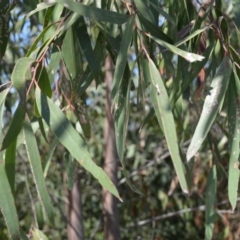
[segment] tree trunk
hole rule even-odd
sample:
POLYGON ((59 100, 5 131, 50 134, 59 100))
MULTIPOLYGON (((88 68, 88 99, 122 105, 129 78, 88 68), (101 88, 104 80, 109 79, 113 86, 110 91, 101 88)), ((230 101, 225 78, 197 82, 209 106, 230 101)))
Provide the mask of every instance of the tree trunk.
MULTIPOLYGON (((105 145, 104 154, 104 169, 107 174, 115 185, 117 184, 117 172, 118 158, 115 139, 114 123, 113 118, 111 113, 110 94, 111 85, 113 77, 113 64, 110 56, 108 55, 105 61, 105 72, 106 94, 106 100, 105 107, 106 113, 104 135, 104 141, 105 145)), ((117 198, 103 188, 103 203, 104 225, 104 240, 116 240, 120 239, 119 223, 118 220, 117 198)))
POLYGON ((67 228, 68 240, 84 240, 84 233, 83 220, 82 211, 81 194, 80 177, 80 173, 77 173, 76 181, 72 190, 67 189, 68 204, 67 209, 67 215, 68 223, 67 228))

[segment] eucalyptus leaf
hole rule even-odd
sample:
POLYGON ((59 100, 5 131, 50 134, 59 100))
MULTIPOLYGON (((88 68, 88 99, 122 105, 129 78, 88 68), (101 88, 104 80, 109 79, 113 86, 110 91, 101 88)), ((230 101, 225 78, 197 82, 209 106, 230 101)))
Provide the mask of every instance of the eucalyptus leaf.
POLYGON ((216 165, 213 165, 208 176, 207 183, 206 196, 206 200, 205 221, 205 239, 207 240, 211 240, 213 235, 214 221, 215 221, 216 213, 216 205, 215 207, 216 202, 216 198, 217 182, 217 172, 216 165))
POLYGON ((188 185, 185 176, 183 164, 182 160, 180 157, 179 147, 177 143, 178 142, 177 137, 174 120, 170 105, 170 102, 167 91, 164 84, 162 79, 155 65, 151 59, 146 59, 146 57, 143 61, 143 72, 145 80, 150 82, 151 86, 150 94, 151 100, 153 106, 158 120, 160 125, 163 129, 168 146, 171 155, 175 170, 179 179, 180 184, 183 192, 188 193, 188 185))
POLYGON ((86 143, 83 138, 82 138, 59 108, 48 98, 43 94, 41 92, 39 88, 36 88, 36 100, 39 111, 42 117, 46 123, 55 135, 59 140, 68 150, 75 159, 88 171, 99 181, 102 186, 114 195, 121 200, 117 190, 107 175, 102 169, 95 164, 90 155, 87 148, 88 148, 86 143))
POLYGON ((98 21, 108 22, 118 24, 122 24, 126 22, 128 18, 126 15, 115 12, 102 9, 85 5, 81 3, 72 1, 70 0, 55 0, 62 5, 66 8, 85 17, 89 17, 91 19, 98 21))
POLYGON ((9 183, 8 178, 5 171, 5 167, 2 160, 0 160, 0 208, 3 215, 9 232, 12 240, 18 240, 20 237, 19 227, 20 227, 17 214, 15 202, 13 197, 13 193, 12 193, 10 184, 9 183))
POLYGON ((216 117, 219 110, 219 104, 223 101, 228 84, 232 69, 232 63, 229 57, 225 56, 222 61, 214 77, 210 86, 210 90, 204 102, 204 104, 200 119, 195 130, 193 137, 187 151, 187 159, 188 161, 194 156, 201 146, 207 135, 216 117))
POLYGON ((33 177, 39 197, 43 206, 45 209, 48 217, 52 225, 53 223, 54 225, 54 212, 50 197, 47 190, 42 168, 40 155, 39 154, 38 147, 34 133, 32 128, 30 122, 26 120, 23 126, 26 145, 26 148, 29 160, 31 167, 33 177))

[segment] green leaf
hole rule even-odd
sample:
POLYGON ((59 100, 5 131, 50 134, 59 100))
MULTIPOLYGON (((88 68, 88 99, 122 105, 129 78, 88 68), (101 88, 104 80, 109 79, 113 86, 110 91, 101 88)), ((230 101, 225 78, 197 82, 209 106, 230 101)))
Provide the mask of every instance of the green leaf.
POLYGON ((217 172, 216 165, 213 165, 208 176, 206 193, 206 197, 205 202, 206 206, 205 215, 205 239, 207 240, 211 240, 213 235, 213 231, 215 218, 216 212, 216 205, 215 207, 216 201, 217 181, 217 172))
POLYGON ((192 69, 191 73, 189 70, 189 74, 188 74, 184 77, 181 85, 175 88, 174 89, 171 93, 170 100, 171 98, 171 106, 174 106, 175 103, 178 99, 189 86, 192 82, 197 76, 201 69, 204 68, 204 67, 209 60, 213 52, 214 47, 215 43, 213 41, 204 52, 203 55, 205 58, 204 57, 203 61, 194 63, 191 68, 192 69))
MULTIPOLYGON (((41 11, 52 6, 56 4, 56 1, 54 0, 49 0, 49 1, 38 4, 37 5, 36 9, 35 9, 27 14, 26 17, 27 18, 31 16, 37 12, 41 11)), ((24 20, 25 22, 25 17, 24 20)))
POLYGON ((77 97, 75 98, 74 105, 74 112, 81 126, 83 132, 86 139, 86 140, 90 140, 91 136, 91 127, 88 115, 86 100, 86 95, 82 95, 81 98, 77 97))
POLYGON ((73 127, 72 125, 66 117, 56 105, 52 101, 42 94, 39 88, 36 88, 36 100, 39 111, 42 117, 53 132, 59 140, 68 150, 75 159, 88 171, 99 181, 102 186, 118 198, 120 199, 118 192, 116 188, 111 181, 105 172, 93 162, 89 153, 87 149, 87 145, 83 138, 79 134, 73 127))
MULTIPOLYGON (((238 161, 240 151, 239 150, 239 143, 240 139, 239 132, 240 123, 239 119, 240 115, 240 107, 239 96, 236 96, 236 87, 234 83, 234 78, 232 82, 231 80, 229 84, 228 101, 228 117, 229 139, 230 159, 229 163, 228 182, 228 192, 229 200, 231 204, 233 211, 235 209, 237 201, 238 194, 239 174, 240 176, 239 167, 239 159, 238 161)), ((239 84, 239 79, 235 78, 235 82, 239 84)), ((231 75, 234 77, 234 74, 231 75)))
POLYGON ((143 26, 144 27, 144 31, 149 32, 150 34, 158 39, 160 39, 170 44, 174 43, 173 42, 173 40, 167 35, 163 32, 162 32, 161 28, 155 25, 154 25, 142 16, 140 15, 138 15, 139 21, 143 26))
POLYGON ((196 36, 200 35, 201 33, 209 29, 212 25, 208 25, 202 28, 198 29, 185 37, 185 38, 181 40, 174 44, 174 46, 178 47, 179 46, 185 43, 190 40, 196 36))
POLYGON ((187 151, 187 160, 189 161, 196 153, 199 149, 206 137, 216 117, 219 110, 219 104, 223 101, 228 84, 232 69, 232 63, 229 57, 225 56, 222 61, 214 77, 210 86, 210 90, 205 100, 201 116, 195 131, 189 147, 187 151))
POLYGON ((6 173, 13 195, 15 194, 15 167, 16 149, 16 143, 17 143, 16 139, 15 139, 6 150, 5 157, 5 169, 6 173))
POLYGON ((41 50, 38 53, 38 58, 41 58, 42 56, 46 51, 49 47, 52 42, 58 37, 59 37, 64 34, 66 30, 74 24, 79 17, 80 15, 77 13, 73 13, 63 22, 59 25, 55 32, 53 33, 49 39, 48 39, 43 43, 42 44, 41 50))
MULTIPOLYGON (((8 93, 10 89, 8 88, 6 89, 1 92, 0 93, 0 126, 2 126, 2 121, 3 109, 4 103, 6 99, 8 93)), ((0 131, 0 141, 2 141, 2 131, 0 131)))
POLYGON ((93 73, 95 79, 98 83, 100 68, 100 66, 98 66, 94 52, 92 48, 91 39, 89 35, 88 34, 87 27, 86 25, 83 17, 80 17, 76 22, 74 26, 74 29, 82 52, 85 56, 88 63, 93 73))
POLYGON ((44 178, 46 178, 50 165, 52 158, 54 152, 58 143, 58 140, 55 136, 49 147, 48 153, 45 159, 44 166, 44 178))
POLYGON ((142 194, 130 181, 127 173, 124 161, 124 157, 125 143, 128 127, 129 114, 130 86, 131 88, 130 70, 128 64, 125 70, 124 77, 119 90, 119 93, 116 100, 116 107, 117 105, 116 111, 114 115, 114 120, 116 145, 119 158, 123 168, 123 173, 130 188, 134 191, 139 194, 142 194))
POLYGON ((50 82, 47 71, 45 67, 46 66, 42 66, 38 67, 36 75, 37 80, 38 84, 38 85, 43 92, 45 94, 49 97, 51 98, 52 94, 52 91, 50 82))
POLYGON ((24 108, 20 102, 14 114, 9 127, 5 136, 4 137, 1 147, 1 151, 4 149, 8 148, 16 139, 22 128, 22 127, 24 120, 26 111, 25 106, 24 108))
POLYGON ((146 60, 146 57, 143 61, 143 72, 145 80, 150 82, 150 89, 151 87, 150 93, 151 101, 155 111, 158 120, 163 129, 168 146, 169 150, 176 172, 177 173, 182 190, 186 193, 188 193, 188 187, 184 172, 183 164, 181 159, 179 149, 177 137, 173 115, 171 110, 170 103, 166 88, 160 75, 155 65, 151 59, 146 60))
MULTIPOLYGON (((4 102, 6 98, 9 91, 9 88, 6 89, 1 92, 0 93, 0 126, 3 126, 3 116, 4 102)), ((1 130, 0 132, 0 141, 2 142, 3 137, 3 133, 1 130)), ((0 151, 0 159, 3 159, 4 157, 3 158, 4 152, 2 151, 0 151)))
POLYGON ((102 9, 85 5, 81 3, 76 2, 69 0, 55 0, 66 8, 85 17, 88 17, 93 20, 98 21, 108 22, 116 24, 122 24, 126 22, 128 18, 126 15, 115 12, 102 9))
POLYGON ((77 76, 77 69, 76 54, 75 43, 76 39, 74 35, 74 32, 72 27, 70 27, 67 31, 64 37, 62 45, 62 53, 65 65, 66 65, 68 75, 67 73, 66 76, 69 81, 75 80, 77 76))
POLYGON ((134 17, 132 17, 127 21, 125 30, 123 34, 123 37, 120 49, 119 48, 119 53, 117 58, 115 70, 113 81, 113 85, 111 93, 111 97, 114 102, 117 96, 122 80, 124 74, 124 70, 126 66, 128 54, 128 50, 130 46, 132 37, 133 26, 134 22, 134 17))
POLYGON ((149 6, 148 5, 148 1, 136 0, 134 2, 138 11, 140 12, 142 16, 148 20, 150 22, 155 25, 158 24, 155 19, 151 11, 149 6))
POLYGON ((26 120, 24 123, 23 127, 26 144, 26 148, 29 160, 31 167, 31 169, 36 187, 37 189, 38 195, 44 208, 45 208, 47 215, 52 225, 53 223, 54 225, 54 213, 53 208, 50 197, 47 190, 45 181, 42 168, 40 155, 39 154, 38 147, 35 136, 30 123, 26 120))
POLYGON ((54 82, 54 78, 57 72, 61 58, 61 55, 56 46, 53 46, 50 58, 50 60, 49 64, 47 68, 48 77, 51 84, 54 82))
MULTIPOLYGON (((46 129, 45 129, 43 121, 41 117, 38 117, 37 120, 38 120, 39 128, 42 134, 42 135, 46 142, 48 142, 46 131, 46 129)), ((36 105, 35 103, 36 111, 37 109, 36 105)))
POLYGON ((166 19, 172 24, 175 26, 176 23, 175 22, 173 18, 166 12, 155 4, 150 1, 150 5, 152 5, 159 13, 161 15, 166 19))
POLYGON ((170 51, 182 57, 188 61, 190 62, 201 61, 205 58, 204 57, 196 54, 187 52, 172 45, 151 35, 146 33, 146 35, 155 41, 155 42, 164 47, 170 51))
MULTIPOLYGON (((86 91, 86 89, 89 87, 92 82, 94 78, 93 73, 90 69, 90 67, 87 67, 82 77, 79 81, 76 92, 78 98, 79 97, 86 91)), ((105 55, 104 50, 105 50, 102 45, 102 41, 104 40, 102 32, 100 32, 96 41, 96 44, 94 50, 94 56, 96 57, 96 61, 99 66, 100 66, 103 61, 105 55)))
POLYGON ((117 104, 116 110, 114 116, 114 120, 116 136, 116 144, 119 158, 121 162, 123 161, 125 145, 125 141, 127 133, 128 127, 129 111, 129 107, 130 101, 129 103, 130 87, 131 86, 130 71, 128 65, 125 71, 125 75, 123 80, 120 86, 118 96, 116 100, 116 106, 117 104))
POLYGON ((16 208, 15 203, 11 189, 11 187, 9 183, 8 178, 5 171, 5 167, 2 160, 0 160, 0 208, 3 215, 5 219, 6 224, 12 240, 18 240, 20 237, 19 227, 19 223, 16 208))
POLYGON ((67 173, 68 187, 69 190, 72 190, 73 188, 76 177, 76 170, 77 166, 77 162, 67 150, 67 153, 65 157, 65 168, 67 173))
POLYGON ((13 85, 18 91, 20 95, 20 98, 25 98, 25 88, 26 80, 31 80, 28 78, 32 75, 30 74, 31 70, 31 65, 32 65, 34 61, 35 60, 27 57, 22 57, 24 58, 20 58, 15 65, 12 74, 12 81, 13 85))
POLYGON ((54 24, 51 24, 44 28, 41 33, 37 36, 33 43, 28 50, 25 57, 30 57, 31 54, 37 49, 38 45, 38 43, 42 41, 45 35, 50 31, 52 31, 52 26, 56 25, 56 23, 52 23, 54 24))

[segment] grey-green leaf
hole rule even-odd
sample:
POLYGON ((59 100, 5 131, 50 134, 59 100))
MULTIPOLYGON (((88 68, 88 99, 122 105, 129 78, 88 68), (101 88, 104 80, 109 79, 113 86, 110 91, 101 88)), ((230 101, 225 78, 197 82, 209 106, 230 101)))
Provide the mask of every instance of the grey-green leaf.
POLYGON ((170 51, 182 57, 188 61, 190 62, 201 61, 205 58, 204 57, 193 53, 187 52, 181 49, 162 40, 150 35, 151 34, 145 34, 149 37, 155 41, 155 42, 164 47, 170 51))
POLYGON ((118 12, 109 11, 107 10, 89 6, 83 4, 78 2, 76 2, 69 0, 55 0, 66 8, 85 17, 89 17, 91 19, 98 21, 108 22, 118 24, 122 24, 127 21, 128 17, 126 15, 118 13, 118 12))
POLYGON ((59 140, 68 150, 75 159, 88 171, 99 181, 102 186, 118 198, 120 199, 118 191, 102 168, 98 167, 92 160, 87 148, 88 148, 86 143, 83 138, 82 138, 59 108, 48 98, 42 94, 39 88, 36 88, 36 98, 37 106, 42 117, 53 132, 59 140))
POLYGON ((240 107, 239 96, 236 95, 236 87, 234 83, 239 84, 239 79, 235 79, 235 83, 234 81, 234 74, 232 74, 233 78, 232 77, 231 80, 232 80, 229 85, 228 100, 228 117, 229 139, 230 158, 229 162, 228 183, 228 192, 229 200, 231 204, 233 211, 235 209, 237 201, 238 193, 239 177, 240 173, 239 168, 239 143, 240 139, 239 132, 240 123, 239 119, 240 115, 240 107))
POLYGON ((225 94, 228 84, 232 69, 232 63, 229 57, 225 56, 222 61, 213 79, 211 84, 209 93, 206 98, 204 104, 202 113, 189 147, 187 151, 187 159, 188 161, 194 156, 201 146, 207 135, 217 115, 219 108, 220 104, 224 98, 225 94))
POLYGON ((29 79, 31 68, 31 66, 34 61, 35 60, 27 57, 22 57, 24 58, 20 58, 15 65, 12 74, 12 78, 13 86, 17 89, 19 93, 21 98, 24 98, 23 94, 25 94, 25 90, 24 92, 26 80, 31 80, 29 79))
POLYGON ((126 66, 128 54, 128 49, 129 49, 132 37, 133 25, 134 21, 134 17, 132 17, 127 21, 125 30, 123 35, 122 42, 120 47, 119 52, 116 63, 115 71, 113 81, 113 85, 111 93, 111 97, 115 102, 115 99, 117 96, 122 80, 124 74, 124 70, 126 66))
POLYGON ((34 180, 38 194, 42 204, 46 211, 48 217, 51 223, 54 224, 54 213, 53 208, 50 197, 47 190, 42 168, 40 155, 38 149, 35 135, 34 134, 33 130, 29 121, 25 120, 24 124, 23 126, 27 152, 34 180))
POLYGON ((25 107, 20 103, 17 108, 10 123, 10 125, 5 136, 4 137, 1 147, 1 152, 4 148, 5 149, 11 145, 13 141, 15 141, 22 128, 26 111, 25 107))
POLYGON ((0 208, 3 215, 5 219, 6 224, 12 240, 18 240, 20 237, 19 227, 19 223, 16 208, 15 203, 11 189, 8 180, 5 170, 5 167, 2 160, 0 160, 0 208))
POLYGON ((215 220, 216 208, 215 203, 216 205, 216 199, 217 179, 217 172, 216 165, 213 165, 208 176, 206 193, 206 197, 205 201, 206 205, 205 216, 205 239, 207 240, 211 240, 213 235, 214 221, 215 220))
POLYGON ((182 189, 186 193, 188 193, 188 187, 187 182, 185 177, 183 164, 180 156, 179 147, 177 137, 174 120, 167 91, 164 84, 162 79, 155 65, 151 59, 143 59, 143 72, 145 80, 150 82, 150 93, 151 101, 155 111, 158 120, 160 125, 162 125, 165 135, 168 146, 177 175, 182 189))

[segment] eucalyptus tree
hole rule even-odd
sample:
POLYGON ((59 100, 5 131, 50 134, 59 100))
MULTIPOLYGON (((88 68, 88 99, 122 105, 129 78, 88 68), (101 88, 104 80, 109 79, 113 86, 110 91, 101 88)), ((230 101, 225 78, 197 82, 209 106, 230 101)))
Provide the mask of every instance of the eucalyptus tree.
POLYGON ((174 1, 143 0, 125 1, 78 1, 68 0, 28 1, 10 2, 5 0, 0 2, 0 23, 1 90, 0 96, 1 124, 10 126, 4 127, 1 135, 0 194, 0 205, 11 239, 26 238, 26 234, 21 229, 16 207, 15 176, 16 155, 21 147, 21 153, 28 159, 38 196, 51 225, 54 226, 54 208, 45 183, 45 178, 48 174, 54 149, 60 144, 66 161, 66 173, 70 189, 73 189, 74 173, 77 163, 99 181, 102 187, 121 201, 121 197, 116 187, 103 169, 96 164, 89 151, 91 135, 91 121, 87 111, 95 96, 89 96, 89 88, 102 85, 105 59, 109 56, 115 66, 110 94, 111 108, 115 131, 116 149, 126 181, 133 191, 142 194, 131 181, 126 168, 125 158, 126 138, 130 127, 131 103, 137 104, 142 117, 142 129, 148 125, 149 119, 156 117, 182 190, 186 194, 190 196, 195 187, 192 182, 195 166, 199 159, 208 167, 205 200, 205 237, 210 240, 213 234, 214 218, 217 212, 217 182, 223 178, 228 178, 228 189, 227 194, 233 211, 236 207, 239 176, 239 118, 240 70, 239 47, 240 3, 236 0, 229 3, 220 0, 204 2, 174 1), (35 33, 25 43, 28 47, 25 52, 19 49, 18 54, 14 54, 14 33, 25 32, 27 24, 35 33), (49 146, 44 163, 42 164, 38 146, 36 130, 40 131, 42 140, 49 146), (9 94, 18 93, 14 108, 9 106, 9 94), (14 111, 9 124, 5 114, 7 110, 14 111), (191 139, 187 149, 186 142, 191 139), (229 150, 222 151, 221 146, 229 150), (229 144, 226 148, 226 138, 229 144))

